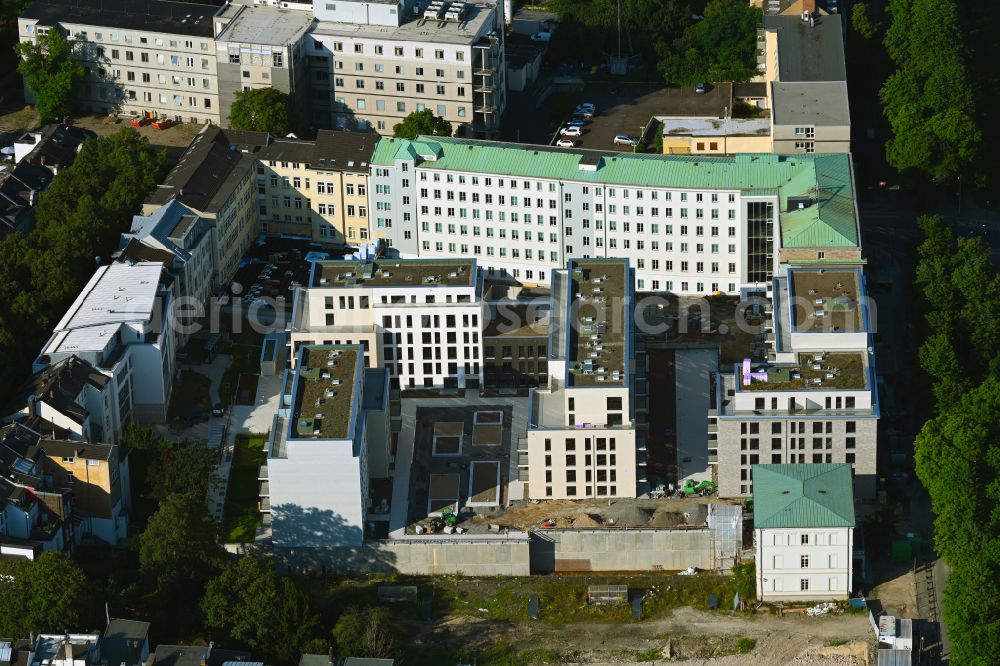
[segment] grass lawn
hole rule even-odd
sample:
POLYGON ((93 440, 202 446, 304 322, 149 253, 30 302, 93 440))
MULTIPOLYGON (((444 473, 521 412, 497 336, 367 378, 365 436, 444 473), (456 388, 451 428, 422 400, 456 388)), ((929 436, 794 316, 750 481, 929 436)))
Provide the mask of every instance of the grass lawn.
POLYGON ((193 370, 181 370, 180 380, 174 384, 168 412, 168 421, 175 421, 197 419, 210 413, 212 407, 210 393, 211 379, 193 370))
MULTIPOLYGON (((237 399, 236 392, 240 373, 259 375, 259 361, 263 339, 263 335, 248 329, 242 332, 232 334, 232 341, 228 348, 223 353, 229 354, 233 360, 231 365, 226 371, 220 384, 220 400, 227 405, 233 404, 237 399)), ((250 401, 255 398, 251 394, 250 401)))
POLYGON ((259 487, 258 474, 260 466, 265 463, 265 453, 262 449, 268 438, 264 435, 239 435, 236 440, 233 460, 228 483, 221 530, 222 538, 228 543, 244 543, 253 541, 260 519, 258 504, 259 500, 259 487))

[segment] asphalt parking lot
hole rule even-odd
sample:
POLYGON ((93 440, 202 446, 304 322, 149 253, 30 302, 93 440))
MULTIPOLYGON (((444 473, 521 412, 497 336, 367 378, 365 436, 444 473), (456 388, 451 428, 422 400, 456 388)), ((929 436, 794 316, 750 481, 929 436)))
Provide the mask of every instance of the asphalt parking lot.
MULTIPOLYGON (((695 93, 693 87, 670 87, 645 84, 588 84, 583 92, 578 93, 578 103, 591 102, 597 106, 597 114, 583 129, 582 137, 571 137, 578 142, 578 147, 603 150, 631 150, 626 146, 617 146, 612 142, 615 135, 622 133, 638 137, 652 116, 689 117, 721 116, 732 103, 732 84, 711 84, 703 95, 695 93)), ((564 120, 572 119, 568 115, 564 120)))

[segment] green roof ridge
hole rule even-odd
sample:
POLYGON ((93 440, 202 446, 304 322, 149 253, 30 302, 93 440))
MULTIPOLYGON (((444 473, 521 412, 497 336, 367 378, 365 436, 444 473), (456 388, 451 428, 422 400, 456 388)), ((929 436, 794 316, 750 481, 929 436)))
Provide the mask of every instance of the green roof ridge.
POLYGON ((753 466, 755 527, 759 529, 782 528, 855 527, 855 520, 851 466, 845 463, 787 464, 757 465, 753 466))
POLYGON ((399 159, 417 160, 421 168, 489 175, 581 181, 610 186, 623 186, 733 190, 752 195, 778 194, 781 246, 792 248, 858 247, 859 239, 854 197, 850 154, 793 154, 747 153, 721 157, 638 154, 583 150, 570 150, 545 146, 420 135, 416 140, 380 138, 371 159, 372 166, 393 165, 399 159), (808 195, 817 202, 803 209, 788 210, 788 198, 808 195))

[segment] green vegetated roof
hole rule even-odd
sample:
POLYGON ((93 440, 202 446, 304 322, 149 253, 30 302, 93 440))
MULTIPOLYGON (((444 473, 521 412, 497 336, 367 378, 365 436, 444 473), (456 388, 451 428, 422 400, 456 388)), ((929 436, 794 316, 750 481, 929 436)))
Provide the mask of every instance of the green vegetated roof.
POLYGON ((848 463, 832 464, 791 464, 757 465, 753 467, 754 493, 755 528, 791 528, 854 527, 855 521, 851 468, 848 463))
POLYGON ((779 213, 783 247, 857 247, 859 243, 849 154, 810 154, 780 155, 761 153, 719 157, 618 153, 441 137, 420 137, 415 140, 383 138, 378 141, 371 161, 372 165, 392 165, 398 160, 414 160, 420 168, 470 173, 592 182, 596 184, 668 188, 737 190, 749 195, 778 195, 781 208, 779 213), (815 200, 815 204, 788 212, 788 198, 798 196, 815 200))

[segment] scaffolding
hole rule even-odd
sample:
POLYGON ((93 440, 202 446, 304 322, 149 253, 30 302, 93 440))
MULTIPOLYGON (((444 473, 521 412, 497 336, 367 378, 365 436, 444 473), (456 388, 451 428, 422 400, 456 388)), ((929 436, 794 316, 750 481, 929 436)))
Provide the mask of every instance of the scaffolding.
POLYGON ((735 504, 709 504, 707 522, 712 535, 713 561, 713 568, 721 574, 730 571, 735 564, 739 563, 740 554, 742 550, 742 536, 743 532, 742 507, 735 504))

